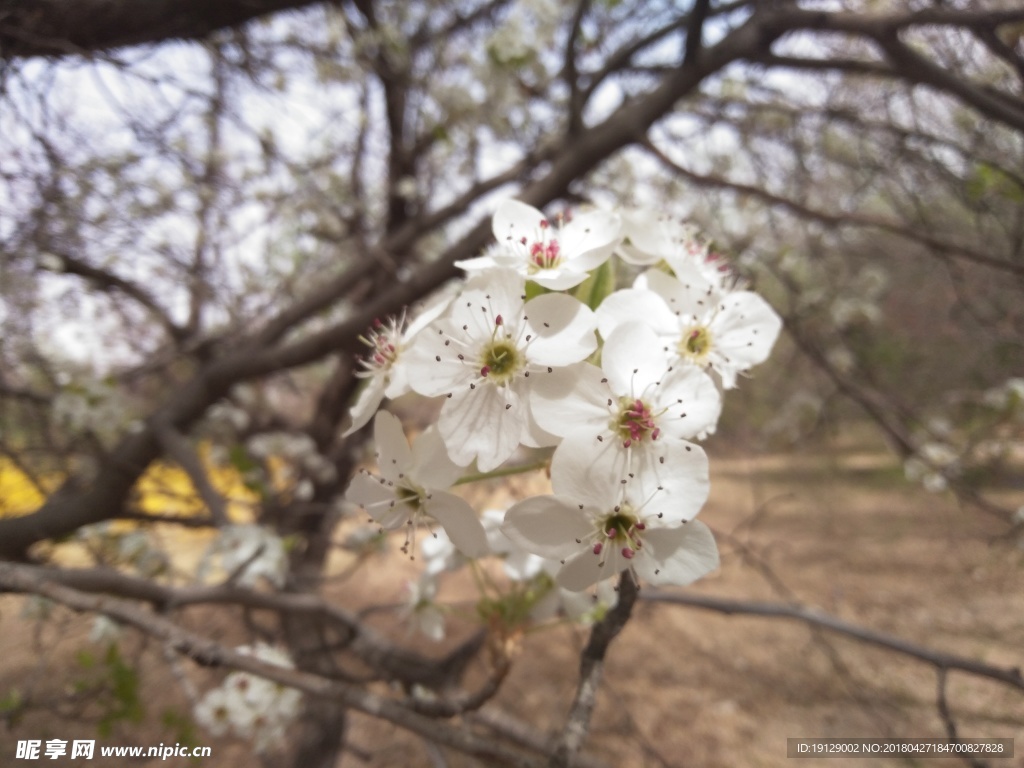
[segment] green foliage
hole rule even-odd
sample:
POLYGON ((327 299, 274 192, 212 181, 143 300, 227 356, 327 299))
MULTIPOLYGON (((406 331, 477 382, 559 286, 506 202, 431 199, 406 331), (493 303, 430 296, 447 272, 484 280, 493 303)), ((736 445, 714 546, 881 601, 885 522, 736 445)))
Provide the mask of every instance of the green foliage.
POLYGON ((613 263, 610 258, 600 267, 592 272, 589 277, 574 290, 573 295, 592 309, 595 310, 607 296, 615 290, 616 275, 613 263))
POLYGON ((1024 203, 1024 188, 1016 180, 1000 169, 987 163, 979 163, 968 180, 966 186, 967 193, 973 202, 978 202, 985 198, 992 197, 1000 197, 1017 204, 1024 203))
POLYGON ((484 596, 477 604, 477 612, 483 622, 492 626, 496 625, 508 630, 513 630, 529 623, 531 613, 537 604, 552 591, 555 585, 551 577, 543 572, 530 581, 518 585, 510 591, 497 597, 484 596))
MULTIPOLYGON (((194 747, 199 745, 196 728, 192 719, 188 714, 184 714, 173 708, 167 708, 162 711, 160 720, 161 724, 171 735, 170 739, 184 746, 194 747)), ((200 760, 193 756, 192 762, 200 760)))
POLYGON ((25 701, 19 689, 13 686, 2 699, 0 697, 0 720, 6 721, 9 727, 16 725, 24 711, 25 707, 25 701))
POLYGON ((101 660, 88 651, 80 651, 76 656, 77 663, 85 674, 71 683, 76 694, 88 695, 94 699, 100 709, 96 729, 101 737, 110 737, 117 722, 139 723, 143 719, 145 711, 139 692, 139 678, 137 670, 123 658, 116 643, 110 643, 101 660))
POLYGON ((526 301, 551 292, 550 290, 533 281, 528 280, 525 284, 525 291, 526 301))

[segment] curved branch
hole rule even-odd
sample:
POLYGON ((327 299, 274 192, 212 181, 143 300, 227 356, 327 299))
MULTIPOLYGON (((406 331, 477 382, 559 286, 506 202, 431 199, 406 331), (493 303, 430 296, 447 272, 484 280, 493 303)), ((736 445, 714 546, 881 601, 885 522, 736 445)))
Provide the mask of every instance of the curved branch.
POLYGON ((876 217, 856 214, 835 214, 814 209, 795 201, 769 192, 759 187, 729 180, 718 176, 699 174, 676 163, 650 141, 645 141, 641 145, 669 170, 699 186, 730 190, 738 194, 759 199, 768 204, 783 207, 801 218, 814 220, 835 227, 855 226, 881 230, 920 244, 936 252, 964 259, 995 268, 1020 276, 1024 276, 1024 263, 1017 263, 997 258, 944 238, 912 230, 895 222, 876 217))
POLYGON ((156 614, 141 610, 137 605, 124 600, 92 595, 55 583, 31 567, 0 563, 0 591, 37 594, 80 612, 101 613, 166 643, 170 648, 204 666, 215 666, 248 672, 319 698, 332 700, 376 718, 380 718, 435 742, 498 764, 526 768, 540 768, 538 761, 461 728, 412 712, 400 703, 355 687, 304 672, 263 662, 251 655, 244 655, 187 630, 156 614))
POLYGON ((80 592, 108 595, 144 602, 161 611, 200 605, 236 605, 251 609, 316 617, 344 631, 348 637, 346 649, 387 679, 437 690, 452 685, 459 679, 467 663, 481 646, 482 638, 473 638, 446 658, 435 660, 393 644, 386 638, 360 622, 356 616, 310 593, 274 593, 257 591, 229 584, 176 588, 128 575, 109 568, 91 568, 73 569, 18 565, 19 572, 37 581, 69 586, 80 592))
POLYGON ((900 638, 856 625, 807 607, 786 604, 733 600, 694 594, 661 592, 644 590, 640 598, 649 601, 698 608, 728 615, 743 615, 793 620, 852 638, 864 643, 899 653, 930 664, 940 670, 955 670, 996 681, 1024 692, 1024 675, 1019 667, 999 667, 961 656, 938 651, 906 641, 900 638))
POLYGON ((150 312, 165 330, 171 338, 179 342, 184 340, 187 334, 186 330, 174 323, 164 309, 157 303, 156 299, 140 286, 113 273, 93 266, 67 253, 52 253, 60 260, 64 273, 78 276, 90 281, 102 292, 118 291, 133 299, 150 312))

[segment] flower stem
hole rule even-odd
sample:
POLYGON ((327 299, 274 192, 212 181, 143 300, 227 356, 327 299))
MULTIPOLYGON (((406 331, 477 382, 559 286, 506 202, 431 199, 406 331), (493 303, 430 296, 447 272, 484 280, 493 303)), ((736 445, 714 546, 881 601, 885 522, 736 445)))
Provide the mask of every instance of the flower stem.
POLYGON ((454 486, 525 473, 546 468, 550 462, 546 459, 541 461, 523 465, 498 469, 482 473, 474 473, 463 477, 454 482, 454 486))

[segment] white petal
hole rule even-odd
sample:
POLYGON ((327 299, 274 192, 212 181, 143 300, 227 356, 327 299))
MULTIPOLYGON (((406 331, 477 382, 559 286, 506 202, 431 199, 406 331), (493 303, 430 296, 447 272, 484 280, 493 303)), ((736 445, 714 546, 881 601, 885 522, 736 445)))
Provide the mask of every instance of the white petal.
POLYGON ((386 530, 393 530, 410 518, 414 511, 412 507, 405 503, 398 503, 393 485, 382 484, 380 480, 366 473, 359 473, 353 479, 346 493, 346 499, 363 507, 372 518, 386 530))
POLYGON ((581 361, 590 355, 598 346, 594 331, 596 323, 593 311, 573 297, 560 294, 546 294, 527 302, 524 312, 528 318, 527 327, 531 336, 526 355, 528 361, 541 366, 565 366, 581 361))
POLYGON ((722 407, 722 398, 712 378, 703 371, 693 366, 680 364, 674 367, 663 379, 654 392, 652 407, 661 414, 656 421, 667 437, 690 439, 715 430, 722 407))
POLYGON ((398 481, 402 475, 408 472, 412 465, 412 454, 400 420, 387 411, 378 411, 374 421, 374 434, 377 451, 377 459, 381 475, 387 480, 394 482, 398 481))
POLYGON ((614 245, 620 236, 621 222, 617 215, 606 211, 595 210, 578 214, 558 232, 558 236, 563 253, 574 261, 588 254, 599 254, 600 261, 595 264, 588 264, 586 269, 592 269, 607 259, 610 254, 610 246, 614 245))
POLYGON ((646 252, 628 243, 619 245, 616 252, 622 260, 629 264, 640 266, 650 266, 658 263, 661 259, 657 255, 646 252))
POLYGON ((561 437, 542 428, 535 418, 528 397, 529 389, 521 383, 526 380, 521 378, 515 385, 522 402, 527 403, 527 418, 520 439, 522 445, 531 448, 540 448, 557 446, 561 442, 561 437))
POLYGON ((718 550, 713 536, 708 527, 699 521, 694 521, 676 528, 649 529, 644 535, 644 556, 636 558, 635 569, 645 580, 653 584, 688 585, 716 569, 719 564, 718 550))
POLYGON ((441 491, 433 491, 424 503, 425 512, 440 523, 456 548, 466 556, 472 558, 482 557, 488 554, 490 550, 488 545, 487 536, 482 524, 472 508, 465 500, 453 494, 441 491))
POLYGON ((667 526, 690 520, 698 513, 706 500, 710 489, 708 462, 706 454, 699 446, 680 440, 659 440, 649 444, 645 450, 632 452, 635 466, 631 467, 634 476, 626 486, 626 499, 636 508, 640 509, 647 519, 655 518, 667 526))
POLYGON ((526 410, 528 406, 512 388, 492 385, 484 381, 474 389, 457 393, 445 402, 438 421, 438 427, 451 458, 455 463, 468 466, 476 458, 479 471, 486 472, 492 470, 509 458, 518 446, 528 414, 526 410))
POLYGON ((489 255, 485 255, 464 260, 454 262, 455 267, 468 271, 473 271, 491 269, 497 268, 499 266, 495 259, 489 255))
POLYGON ((588 516, 579 510, 572 499, 555 496, 538 496, 529 498, 512 506, 506 513, 502 531, 513 543, 525 550, 546 558, 561 559, 579 550, 580 546, 576 541, 593 533, 593 525, 588 516))
POLYGON ((556 291, 563 291, 575 287, 587 279, 589 273, 571 263, 555 268, 541 270, 529 275, 529 279, 546 288, 556 291))
POLYGON ((522 314, 525 285, 523 277, 511 269, 495 269, 476 275, 467 282, 465 290, 453 301, 451 308, 450 325, 459 330, 452 330, 456 338, 468 338, 482 342, 490 339, 495 329, 495 321, 499 314, 510 328, 517 328, 522 314))
POLYGON ((413 318, 408 324, 405 332, 402 336, 402 344, 409 344, 422 331, 446 312, 452 303, 454 296, 450 290, 442 289, 423 302, 413 318))
POLYGON ((552 487, 556 493, 592 508, 607 509, 615 505, 620 499, 621 480, 626 476, 625 454, 621 449, 621 443, 615 440, 597 440, 597 435, 573 434, 564 439, 552 456, 551 473, 552 487))
POLYGON ((352 420, 351 426, 341 436, 346 437, 362 428, 374 416, 384 397, 385 391, 385 377, 382 373, 371 377, 360 393, 356 401, 351 408, 350 413, 352 420))
POLYGON ((651 210, 639 209, 621 210, 622 234, 629 239, 631 247, 630 252, 637 260, 630 262, 638 264, 653 264, 665 258, 672 250, 672 244, 665 226, 664 215, 651 210))
POLYGON ((442 437, 435 426, 431 426, 417 437, 412 446, 412 466, 408 474, 416 484, 423 488, 444 490, 450 488, 464 473, 464 468, 454 463, 450 458, 442 437))
POLYGON ((503 570, 511 581, 525 581, 531 579, 541 572, 544 559, 539 556, 516 547, 514 551, 504 557, 503 570))
POLYGON ((612 391, 619 396, 640 396, 648 386, 658 382, 665 376, 670 363, 669 357, 664 351, 664 344, 650 327, 640 322, 631 322, 619 326, 607 337, 602 352, 602 368, 612 391))
POLYGON ((586 432, 594 435, 608 432, 609 409, 606 403, 611 393, 607 384, 601 381, 605 378, 601 369, 588 363, 580 363, 566 368, 556 369, 550 373, 542 372, 531 377, 530 402, 533 415, 542 428, 560 437, 564 437, 575 432, 586 432))
POLYGON ((609 555, 602 568, 602 558, 589 550, 585 550, 568 559, 557 575, 555 581, 560 587, 575 592, 582 592, 598 582, 616 575, 621 570, 614 567, 618 560, 609 555))
POLYGON ((652 269, 644 273, 642 284, 648 289, 661 296, 673 313, 700 317, 713 307, 718 296, 712 285, 703 278, 696 269, 684 275, 681 279, 667 274, 660 270, 652 269))
POLYGON ((781 318, 765 300, 755 293, 744 291, 730 294, 720 301, 720 309, 711 324, 710 329, 716 353, 721 355, 732 365, 743 370, 762 362, 768 357, 782 326, 781 318))
POLYGON ((522 237, 526 237, 531 240, 535 239, 538 230, 546 218, 541 211, 517 200, 510 199, 505 201, 499 206, 492 219, 492 231, 498 243, 505 243, 509 241, 517 241, 522 237))
POLYGON ((605 246, 587 251, 582 254, 571 259, 568 263, 573 269, 589 273, 599 267, 607 261, 614 252, 615 246, 614 242, 605 246))
POLYGON ((676 316, 671 312, 663 299, 652 291, 633 289, 623 289, 614 292, 605 298, 596 311, 596 318, 599 332, 603 338, 607 339, 618 325, 633 321, 640 321, 650 326, 660 335, 676 335, 678 331, 678 322, 676 316))
POLYGON ((457 328, 444 321, 440 321, 437 325, 429 327, 418 337, 415 345, 402 356, 408 365, 407 374, 411 388, 416 392, 427 397, 443 396, 466 387, 477 375, 477 371, 463 360, 459 360, 457 356, 465 348, 456 346, 450 339, 465 337, 457 328), (447 346, 444 341, 450 342, 447 346))

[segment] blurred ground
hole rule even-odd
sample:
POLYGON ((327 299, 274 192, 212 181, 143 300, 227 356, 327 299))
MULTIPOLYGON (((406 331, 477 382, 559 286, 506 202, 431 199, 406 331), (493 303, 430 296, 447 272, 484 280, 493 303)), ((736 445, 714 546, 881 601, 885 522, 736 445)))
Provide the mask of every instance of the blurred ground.
MULTIPOLYGON (((754 456, 710 444, 713 496, 700 517, 716 531, 723 554, 722 571, 695 587, 697 592, 746 600, 798 601, 849 621, 939 650, 1005 666, 1024 665, 1024 551, 1014 543, 992 541, 1005 526, 977 511, 961 509, 949 495, 926 495, 904 481, 898 465, 867 438, 846 436, 824 449, 754 456)), ((880 765, 965 766, 958 760, 791 760, 786 757, 786 737, 941 737, 946 732, 937 707, 935 669, 921 662, 782 620, 723 615, 663 604, 640 603, 632 621, 612 646, 587 752, 612 766, 714 768, 719 766, 861 768, 880 765)), ((30 764, 13 760, 17 738, 96 738, 102 745, 174 743, 182 732, 175 719, 188 708, 157 648, 126 641, 124 655, 142 654, 144 722, 117 722, 109 736, 97 737, 95 728, 63 704, 58 711, 29 713, 12 728, 0 717, 0 765, 30 764)), ((0 703, 13 688, 39 696, 69 688, 84 674, 76 655, 84 645, 90 621, 59 612, 42 626, 21 618, 21 599, 0 597, 0 703)), ((578 653, 587 636, 584 630, 564 626, 532 633, 523 640, 521 657, 488 712, 556 732, 574 693, 578 653)), ((1017 758, 989 761, 994 768, 1024 766, 1024 695, 1005 686, 952 671, 948 684, 949 705, 962 737, 1016 738, 1017 758)), ((341 761, 344 768, 400 766, 477 766, 475 762, 452 752, 440 754, 396 728, 353 715, 350 728, 353 750, 341 761)), ((327 588, 331 598, 350 606, 403 600, 402 583, 416 571, 396 553, 388 564, 327 588)), ((195 743, 214 746, 214 758, 194 762, 111 760, 110 765, 253 765, 242 746, 197 733, 195 743)), ((226 622, 210 611, 189 613, 189 623, 231 642, 226 622)), ((480 493, 475 501, 497 505, 526 490, 519 479, 480 493)), ((457 602, 472 598, 470 583, 446 582, 440 598, 457 602)), ((453 622, 449 644, 469 635, 472 627, 453 622)), ((431 653, 430 643, 398 633, 399 637, 431 653)), ((54 765, 76 765, 65 757, 54 765)))

